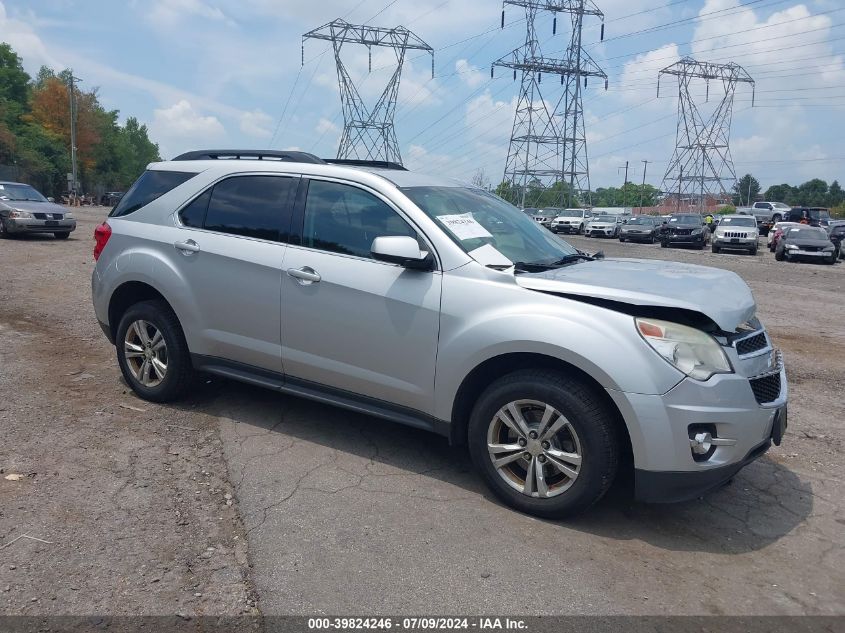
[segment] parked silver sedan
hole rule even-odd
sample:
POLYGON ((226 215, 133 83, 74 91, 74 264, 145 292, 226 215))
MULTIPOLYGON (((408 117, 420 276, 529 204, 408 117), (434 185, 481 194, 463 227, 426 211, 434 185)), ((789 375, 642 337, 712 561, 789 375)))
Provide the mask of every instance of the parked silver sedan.
POLYGON ((0 181, 0 239, 16 234, 31 233, 53 233, 57 239, 67 239, 72 231, 76 230, 76 221, 73 215, 62 206, 51 202, 30 185, 23 183, 0 181))

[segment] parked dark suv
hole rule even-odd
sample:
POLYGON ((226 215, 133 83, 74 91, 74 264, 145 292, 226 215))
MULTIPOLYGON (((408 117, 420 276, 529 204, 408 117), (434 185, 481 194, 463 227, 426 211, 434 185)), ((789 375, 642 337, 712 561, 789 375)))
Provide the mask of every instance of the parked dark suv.
POLYGON ((700 214, 674 214, 660 227, 660 240, 663 248, 674 245, 690 245, 702 250, 709 241, 711 231, 700 214))
POLYGON ((813 226, 819 226, 828 227, 830 220, 830 214, 828 208, 816 207, 792 207, 786 214, 783 221, 795 222, 809 224, 813 226))

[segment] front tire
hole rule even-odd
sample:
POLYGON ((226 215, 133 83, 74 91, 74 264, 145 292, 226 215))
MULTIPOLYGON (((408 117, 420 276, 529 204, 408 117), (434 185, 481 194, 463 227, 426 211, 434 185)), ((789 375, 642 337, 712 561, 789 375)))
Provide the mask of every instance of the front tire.
POLYGON ((716 245, 711 243, 711 252, 713 253, 717 253, 717 255, 720 251, 721 250, 719 246, 716 245))
POLYGON ((177 317, 170 307, 163 301, 144 301, 131 306, 120 320, 115 338, 119 366, 126 381, 140 398, 155 402, 170 402, 184 395, 192 378, 193 369, 187 344, 177 317))
POLYGON ((0 239, 9 239, 11 236, 6 227, 5 222, 1 217, 0 220, 0 239))
POLYGON ((609 488, 617 472, 620 452, 617 427, 612 413, 596 391, 586 383, 557 372, 544 370, 522 370, 502 377, 489 386, 476 403, 469 422, 468 435, 469 450, 476 468, 495 495, 506 504, 520 511, 547 518, 560 518, 580 513, 600 499, 609 488))
POLYGON ((70 232, 57 232, 53 234, 56 239, 64 240, 69 238, 70 234, 70 232))

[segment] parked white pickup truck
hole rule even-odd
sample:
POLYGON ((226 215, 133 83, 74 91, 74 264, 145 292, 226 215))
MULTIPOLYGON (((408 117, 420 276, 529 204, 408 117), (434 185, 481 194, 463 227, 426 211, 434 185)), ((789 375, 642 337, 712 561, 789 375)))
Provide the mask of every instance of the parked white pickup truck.
POLYGON ((786 214, 791 208, 790 206, 780 202, 773 202, 763 201, 756 202, 750 207, 741 207, 736 210, 737 214, 752 215, 756 218, 759 230, 761 235, 767 235, 771 227, 776 223, 783 220, 786 214))

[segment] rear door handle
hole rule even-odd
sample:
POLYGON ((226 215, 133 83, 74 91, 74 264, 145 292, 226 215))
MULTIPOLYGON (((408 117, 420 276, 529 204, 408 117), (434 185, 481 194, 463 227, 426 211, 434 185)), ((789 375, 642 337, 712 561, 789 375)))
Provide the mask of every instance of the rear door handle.
POLYGON ((178 242, 174 243, 175 248, 181 251, 185 254, 195 253, 201 250, 199 245, 193 240, 190 239, 183 242, 178 242))
POLYGON ((311 268, 306 266, 299 269, 288 269, 287 274, 298 281, 298 283, 305 285, 312 283, 316 283, 321 281, 321 276, 311 268))

